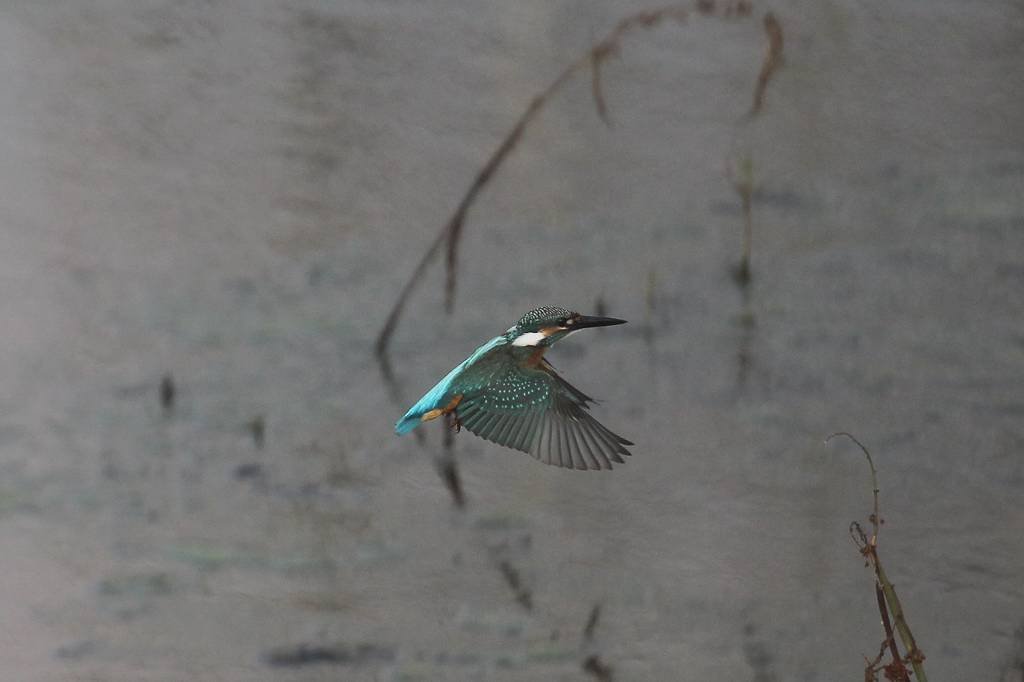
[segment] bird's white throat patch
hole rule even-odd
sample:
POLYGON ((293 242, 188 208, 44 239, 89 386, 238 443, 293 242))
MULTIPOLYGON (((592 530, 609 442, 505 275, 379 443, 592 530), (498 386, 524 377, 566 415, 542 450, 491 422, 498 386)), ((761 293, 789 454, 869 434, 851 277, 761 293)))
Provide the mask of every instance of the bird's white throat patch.
POLYGON ((529 347, 536 346, 545 339, 548 337, 546 335, 540 332, 528 332, 522 334, 513 340, 512 345, 515 346, 527 346, 529 347))

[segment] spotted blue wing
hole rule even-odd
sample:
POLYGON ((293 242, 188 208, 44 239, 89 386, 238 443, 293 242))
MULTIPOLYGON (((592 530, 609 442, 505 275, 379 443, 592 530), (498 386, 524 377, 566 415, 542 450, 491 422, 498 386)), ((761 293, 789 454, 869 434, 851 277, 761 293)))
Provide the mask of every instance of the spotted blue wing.
POLYGON ((530 454, 544 463, 574 469, 612 469, 612 463, 624 463, 622 456, 631 456, 625 446, 633 444, 604 427, 587 411, 592 399, 559 376, 547 363, 532 364, 521 351, 508 347, 495 350, 480 360, 458 381, 463 397, 456 412, 463 427, 486 440, 530 454))

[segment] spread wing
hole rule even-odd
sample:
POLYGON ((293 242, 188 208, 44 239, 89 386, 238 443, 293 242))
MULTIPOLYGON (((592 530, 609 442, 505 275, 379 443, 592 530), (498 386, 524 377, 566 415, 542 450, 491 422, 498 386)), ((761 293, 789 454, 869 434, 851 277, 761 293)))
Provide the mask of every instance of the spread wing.
POLYGON ((590 415, 588 406, 594 400, 567 382, 545 360, 535 364, 529 360, 530 351, 506 346, 492 350, 463 371, 458 389, 463 395, 456 411, 462 426, 478 436, 501 445, 528 453, 544 463, 574 469, 612 469, 612 463, 624 463, 623 457, 632 454, 624 447, 633 443, 608 430, 590 415))

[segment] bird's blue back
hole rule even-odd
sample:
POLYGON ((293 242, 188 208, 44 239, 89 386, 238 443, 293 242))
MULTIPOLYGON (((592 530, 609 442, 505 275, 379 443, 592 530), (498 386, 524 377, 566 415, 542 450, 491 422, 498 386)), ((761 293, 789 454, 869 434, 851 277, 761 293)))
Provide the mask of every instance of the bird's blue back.
POLYGON ((453 382, 463 370, 476 361, 489 351, 508 343, 508 336, 502 335, 492 339, 477 349, 465 360, 453 369, 421 398, 396 424, 395 432, 400 435, 410 432, 421 423, 421 417, 426 413, 432 410, 442 408, 448 401, 446 397, 453 382))

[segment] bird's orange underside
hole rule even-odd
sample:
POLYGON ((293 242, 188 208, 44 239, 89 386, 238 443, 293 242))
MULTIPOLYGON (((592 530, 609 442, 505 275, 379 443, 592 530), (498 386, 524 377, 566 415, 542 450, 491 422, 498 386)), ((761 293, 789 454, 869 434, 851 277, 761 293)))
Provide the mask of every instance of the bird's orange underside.
POLYGON ((547 346, 538 346, 531 354, 524 363, 525 366, 530 367, 536 367, 542 363, 544 354, 547 349, 547 346))
MULTIPOLYGON (((542 363, 544 354, 549 346, 538 346, 524 362, 524 366, 533 368, 538 366, 542 363)), ((554 326, 556 327, 548 327, 540 329, 540 333, 548 337, 566 328, 554 326)))

